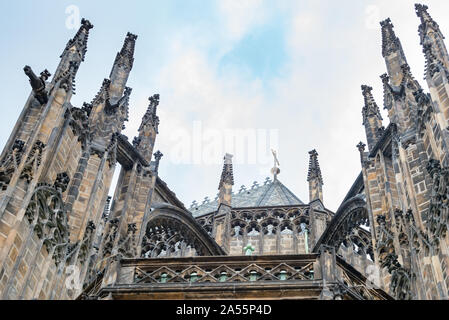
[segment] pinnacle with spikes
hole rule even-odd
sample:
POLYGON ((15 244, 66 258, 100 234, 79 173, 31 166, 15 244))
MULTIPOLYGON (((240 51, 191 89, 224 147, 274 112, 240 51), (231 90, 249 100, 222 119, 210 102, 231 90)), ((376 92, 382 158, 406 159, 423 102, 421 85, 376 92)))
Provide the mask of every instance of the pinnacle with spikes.
POLYGON ((310 157, 307 181, 311 181, 313 179, 317 178, 322 185, 323 181, 319 164, 318 159, 318 154, 316 150, 315 149, 309 152, 310 157))
POLYGON ((137 36, 129 32, 128 32, 124 41, 124 43, 121 50, 117 54, 116 58, 114 62, 114 66, 111 72, 110 78, 112 78, 112 74, 114 70, 114 67, 120 65, 121 67, 125 67, 125 68, 128 72, 132 69, 134 60, 134 53, 137 36))
POLYGON ((435 22, 427 11, 428 10, 428 6, 427 5, 419 4, 415 4, 415 11, 417 15, 421 20, 421 23, 424 24, 428 22, 432 23, 436 23, 435 22))
POLYGON ((64 54, 74 46, 76 46, 79 53, 81 57, 81 61, 84 61, 85 54, 87 50, 87 44, 89 32, 89 30, 93 28, 93 26, 90 22, 89 20, 82 18, 80 27, 76 34, 73 38, 69 40, 64 51, 61 55, 61 59, 62 58, 64 54))
POLYGON ((363 120, 363 122, 364 126, 368 117, 375 116, 379 118, 379 120, 383 120, 381 116, 380 111, 376 103, 372 94, 372 87, 364 85, 361 86, 363 96, 364 98, 364 106, 362 110, 363 120))
POLYGON ((146 124, 149 124, 155 127, 156 131, 157 134, 158 132, 159 118, 156 114, 158 105, 159 105, 159 98, 160 98, 159 94, 155 94, 149 98, 150 103, 144 116, 142 120, 141 127, 140 125, 139 131, 141 131, 146 124))
POLYGON ((227 153, 224 157, 224 163, 221 177, 218 189, 222 188, 225 183, 227 184, 234 185, 233 171, 232 160, 233 155, 227 153))
POLYGON ((399 39, 396 35, 394 31, 394 26, 392 23, 390 17, 385 20, 380 22, 381 27, 382 39, 382 55, 384 58, 393 52, 399 50, 405 62, 406 61, 405 56, 403 53, 401 44, 399 39))

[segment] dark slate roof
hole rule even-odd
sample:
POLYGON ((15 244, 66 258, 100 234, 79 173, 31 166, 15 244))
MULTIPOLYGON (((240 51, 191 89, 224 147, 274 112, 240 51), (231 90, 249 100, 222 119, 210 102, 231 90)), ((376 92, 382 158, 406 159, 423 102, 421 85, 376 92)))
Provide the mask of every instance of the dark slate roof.
MULTIPOLYGON (((252 187, 247 189, 243 185, 238 192, 233 192, 231 204, 233 208, 258 207, 274 206, 303 205, 304 203, 298 198, 284 185, 278 180, 272 180, 267 178, 264 184, 259 186, 255 181, 252 187)), ((193 203, 189 210, 195 218, 196 217, 216 211, 218 208, 218 198, 212 201, 206 199, 202 204, 193 203)))

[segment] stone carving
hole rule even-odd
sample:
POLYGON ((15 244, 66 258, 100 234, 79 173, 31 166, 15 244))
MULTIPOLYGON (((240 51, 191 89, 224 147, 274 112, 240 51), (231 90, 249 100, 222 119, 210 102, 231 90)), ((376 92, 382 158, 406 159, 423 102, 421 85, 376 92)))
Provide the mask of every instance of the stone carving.
POLYGON ((107 197, 104 208, 102 216, 102 219, 106 220, 109 216, 110 212, 110 206, 112 198, 111 196, 107 196, 107 197))
POLYGON ((91 219, 87 224, 83 238, 83 239, 80 246, 78 257, 80 264, 84 264, 88 256, 90 248, 92 244, 93 238, 95 234, 94 232, 96 228, 95 225, 91 219))
POLYGON ((116 66, 122 68, 128 72, 132 69, 134 60, 134 49, 137 36, 129 32, 128 32, 125 39, 123 46, 120 52, 118 53, 114 62, 114 66, 116 66))
POLYGON ((136 223, 130 223, 132 224, 128 224, 128 227, 127 232, 125 238, 120 241, 119 240, 118 248, 118 252, 123 256, 121 257, 130 258, 136 258, 137 240, 136 234, 137 230, 137 228, 136 223))
POLYGON ((365 125, 367 121, 368 118, 374 116, 379 118, 379 120, 382 120, 381 114, 372 94, 372 87, 364 85, 361 86, 361 87, 364 99, 364 107, 362 108, 363 124, 365 125))
POLYGON ((45 144, 38 140, 37 140, 34 145, 27 158, 20 177, 21 179, 25 179, 28 183, 32 180, 39 167, 41 163, 42 155, 42 153, 45 147, 45 144))
POLYGON ((12 177, 12 176, 19 166, 22 159, 24 148, 25 143, 21 140, 15 140, 15 141, 11 149, 0 163, 0 186, 1 190, 6 190, 12 177))
POLYGON ((69 230, 67 222, 67 216, 64 208, 64 204, 61 197, 61 193, 52 186, 45 184, 39 184, 35 190, 25 213, 26 218, 31 225, 38 238, 42 240, 44 245, 49 253, 53 253, 54 259, 57 265, 62 261, 65 255, 67 246, 69 242, 69 230))
POLYGON ((34 95, 34 97, 38 100, 41 105, 47 103, 48 101, 48 97, 46 89, 46 80, 52 75, 46 69, 41 73, 40 77, 37 77, 34 73, 30 66, 25 66, 24 69, 25 74, 29 77, 29 81, 33 91, 34 95))
POLYGON ((115 219, 110 220, 108 224, 109 224, 109 231, 107 235, 104 240, 104 242, 103 257, 112 253, 112 248, 113 250, 115 240, 117 235, 119 220, 118 218, 113 218, 115 219))
POLYGON ((203 283, 210 282, 214 283, 233 282, 278 281, 290 281, 313 280, 314 276, 313 269, 313 263, 302 261, 299 262, 281 263, 274 261, 269 264, 259 265, 256 263, 245 263, 237 264, 235 263, 223 264, 219 266, 198 265, 184 266, 175 269, 170 267, 144 268, 136 268, 134 283, 175 283, 196 282, 203 283))
POLYGON ((67 173, 65 172, 61 173, 59 173, 58 172, 57 177, 54 183, 54 188, 60 192, 63 193, 65 192, 67 188, 70 181, 70 179, 67 173))
POLYGON ((189 255, 200 256, 209 255, 208 250, 187 225, 178 223, 174 220, 165 218, 151 220, 148 224, 142 243, 142 257, 158 257, 181 256, 189 255))
POLYGON ((221 189, 226 184, 230 185, 234 185, 233 171, 232 160, 232 155, 228 154, 226 154, 224 158, 224 163, 220 181, 219 184, 218 189, 221 189))
MULTIPOLYGON (((69 123, 70 126, 74 135, 79 137, 78 139, 82 144, 83 149, 85 149, 89 140, 90 142, 91 136, 89 129, 88 118, 90 113, 90 109, 85 106, 89 104, 85 103, 82 109, 76 108, 70 108, 70 113, 71 117, 69 123)), ((91 109, 91 107, 93 106, 89 105, 91 109)))
MULTIPOLYGON (((378 253, 379 260, 381 268, 386 268, 391 275, 390 285, 390 289, 396 299, 403 300, 408 300, 412 298, 411 293, 411 274, 409 269, 405 268, 399 263, 397 254, 396 254, 393 242, 393 234, 387 226, 386 216, 380 215, 377 218, 378 225, 377 234, 377 240, 376 249, 378 253)), ((400 212, 397 212, 397 217, 400 212)), ((408 237, 407 242, 408 244, 408 237)))
POLYGON ((142 130, 145 125, 150 125, 154 127, 157 134, 158 133, 159 117, 156 115, 160 97, 159 94, 155 94, 149 98, 150 103, 144 116, 142 120, 141 127, 140 125, 139 132, 143 131, 142 130))
POLYGON ((382 56, 385 57, 389 56, 392 53, 400 49, 402 49, 399 40, 396 36, 393 29, 394 27, 392 23, 390 18, 389 18, 379 23, 380 24, 382 28, 382 56))
MULTIPOLYGON (((362 225, 369 225, 368 214, 366 207, 366 203, 362 195, 358 195, 349 199, 342 204, 326 229, 316 247, 320 245, 325 245, 339 248, 341 244, 351 238, 355 231, 354 230, 359 228, 362 225)), ((364 249, 368 255, 371 251, 369 245, 364 249)))
POLYGON ((431 159, 427 165, 427 169, 432 179, 433 185, 432 183, 431 197, 428 217, 426 222, 428 234, 430 237, 432 243, 437 249, 441 238, 445 236, 447 232, 449 224, 448 190, 449 178, 449 168, 446 167, 442 168, 439 161, 431 159))

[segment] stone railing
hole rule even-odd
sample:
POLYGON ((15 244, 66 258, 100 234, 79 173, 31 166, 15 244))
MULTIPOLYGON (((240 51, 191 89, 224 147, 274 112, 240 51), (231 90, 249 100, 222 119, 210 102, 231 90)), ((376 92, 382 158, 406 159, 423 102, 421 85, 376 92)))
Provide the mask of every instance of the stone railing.
POLYGON ((313 280, 314 276, 313 264, 316 260, 316 256, 313 255, 285 260, 270 256, 266 257, 262 256, 256 258, 248 257, 232 257, 208 259, 204 261, 196 258, 194 262, 189 259, 175 259, 172 261, 165 261, 162 258, 157 261, 151 261, 151 264, 134 266, 134 276, 133 283, 151 283, 155 284, 164 283, 176 283, 239 282, 270 281, 290 281, 313 280))
POLYGON ((364 276, 335 254, 335 250, 331 248, 324 248, 319 253, 295 255, 227 256, 137 259, 125 259, 121 260, 115 276, 105 282, 99 290, 90 291, 88 296, 102 299, 106 298, 115 299, 255 299, 261 298, 314 299, 368 299, 377 300, 392 299, 380 289, 372 287, 364 276))

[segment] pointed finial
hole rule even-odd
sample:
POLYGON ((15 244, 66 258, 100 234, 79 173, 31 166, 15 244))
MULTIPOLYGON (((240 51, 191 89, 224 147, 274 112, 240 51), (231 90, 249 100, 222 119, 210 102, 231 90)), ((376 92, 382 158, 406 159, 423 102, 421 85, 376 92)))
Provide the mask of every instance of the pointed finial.
POLYGON ((48 97, 47 92, 45 89, 46 85, 45 81, 47 80, 50 75, 50 74, 46 68, 43 72, 41 72, 41 77, 37 77, 30 66, 25 66, 23 70, 24 70, 25 74, 29 77, 29 81, 31 86, 34 93, 35 98, 39 101, 40 104, 44 104, 48 102, 48 97))
POLYGON ((394 26, 392 23, 390 17, 385 20, 380 22, 381 27, 382 39, 382 55, 384 58, 386 57, 393 52, 401 48, 400 42, 394 31, 394 26))
POLYGON ((379 118, 379 120, 383 120, 378 107, 376 103, 372 94, 372 87, 366 85, 362 85, 361 87, 363 96, 364 98, 364 106, 362 110, 363 120, 363 125, 365 125, 367 118, 371 116, 375 116, 379 118))
POLYGON ((224 157, 224 163, 221 178, 220 180, 218 189, 222 188, 224 184, 227 184, 234 185, 233 171, 232 160, 233 155, 226 153, 224 157))
POLYGON ((389 84, 389 77, 387 73, 385 73, 380 76, 380 77, 384 85, 385 84, 389 84))
POLYGON ((65 53, 69 50, 75 45, 77 51, 80 55, 81 59, 81 61, 84 61, 84 58, 87 51, 87 44, 89 32, 89 30, 93 28, 94 27, 90 22, 89 20, 82 18, 80 27, 76 34, 73 38, 69 40, 64 51, 61 55, 61 59, 65 53))
POLYGON ((134 53, 137 36, 129 32, 128 32, 126 36, 122 47, 119 53, 118 52, 114 62, 114 66, 111 72, 110 78, 112 78, 116 65, 126 69, 128 72, 132 69, 134 60, 134 53))
POLYGON ((310 155, 309 164, 308 176, 307 181, 311 181, 313 179, 317 178, 320 183, 323 184, 323 181, 319 164, 318 159, 318 154, 316 150, 315 149, 311 151, 310 150, 309 155, 310 155))
POLYGON ((359 142, 356 147, 358 148, 360 155, 361 160, 363 163, 364 157, 365 159, 364 155, 366 144, 362 143, 364 142, 359 142))
POLYGON ((154 94, 153 96, 149 97, 149 99, 150 103, 144 116, 142 120, 141 127, 140 125, 139 131, 141 131, 145 125, 149 124, 155 127, 156 133, 158 133, 159 118, 156 114, 157 112, 157 108, 159 104, 159 98, 160 98, 159 94, 154 94))
POLYGON ((271 170, 272 175, 273 173, 274 180, 277 180, 277 175, 280 174, 280 170, 278 166, 280 166, 280 164, 277 157, 277 152, 275 150, 271 149, 273 155, 274 161, 274 165, 272 169, 271 170))
POLYGON ((155 153, 154 152, 155 162, 155 170, 157 173, 159 165, 161 159, 163 155, 159 150, 155 153))
POLYGON ((415 4, 415 11, 417 15, 421 20, 421 21, 423 24, 427 22, 433 22, 433 20, 430 15, 427 11, 429 6, 420 4, 415 4))

